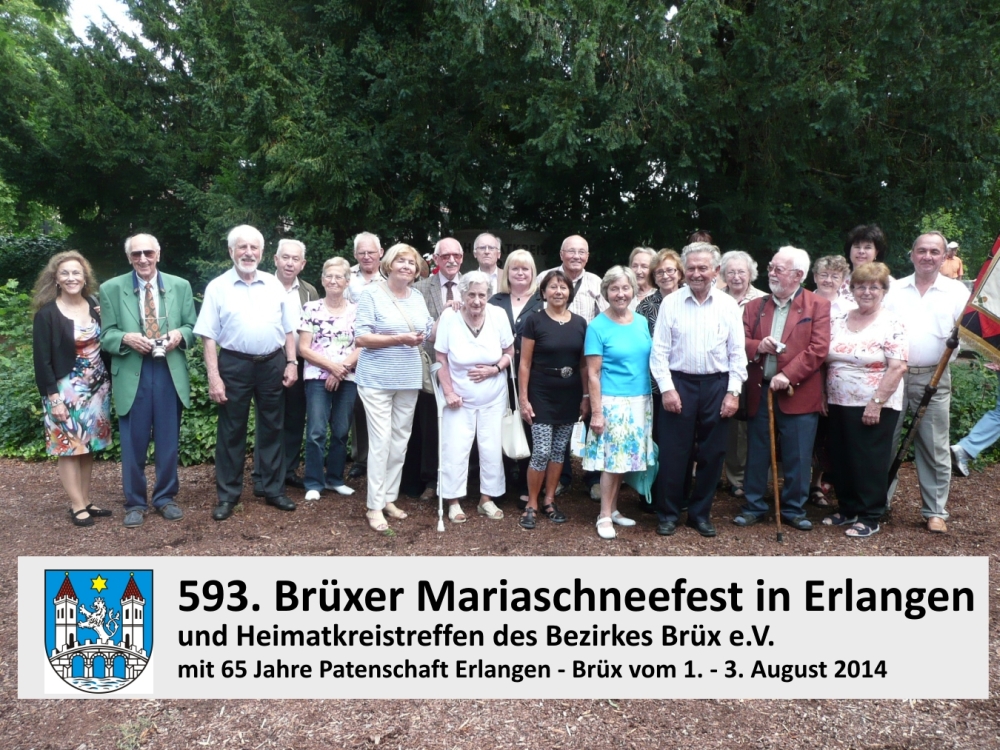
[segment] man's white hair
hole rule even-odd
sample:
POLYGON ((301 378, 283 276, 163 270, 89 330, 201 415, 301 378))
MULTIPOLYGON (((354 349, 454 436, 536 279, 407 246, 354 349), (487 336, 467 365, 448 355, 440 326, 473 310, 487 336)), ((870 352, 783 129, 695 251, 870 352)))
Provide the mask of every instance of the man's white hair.
POLYGON ((695 242, 683 247, 681 256, 682 264, 686 267, 687 257, 694 254, 707 254, 711 255, 714 269, 719 269, 721 264, 721 253, 718 247, 706 242, 695 242))
POLYGON ((240 239, 251 240, 257 240, 262 250, 264 246, 264 239, 262 233, 254 227, 249 225, 240 225, 230 230, 227 239, 227 244, 230 250, 234 249, 237 243, 240 239))
POLYGON ((160 252, 160 246, 156 237, 150 234, 140 233, 127 238, 124 244, 125 253, 128 254, 130 253, 133 240, 140 238, 145 238, 149 240, 156 252, 160 252))
POLYGON ((378 236, 369 232, 361 232, 354 237, 353 244, 354 253, 356 253, 360 244, 366 241, 372 242, 380 253, 383 250, 378 236))
POLYGON ((784 246, 779 248, 775 256, 780 255, 784 255, 791 258, 794 269, 802 272, 803 278, 808 274, 811 264, 810 258, 808 254, 805 250, 791 246, 784 246))
POLYGON ((284 246, 291 246, 301 250, 303 260, 306 255, 306 247, 304 243, 298 240, 286 238, 279 241, 277 246, 276 255, 280 255, 284 246))

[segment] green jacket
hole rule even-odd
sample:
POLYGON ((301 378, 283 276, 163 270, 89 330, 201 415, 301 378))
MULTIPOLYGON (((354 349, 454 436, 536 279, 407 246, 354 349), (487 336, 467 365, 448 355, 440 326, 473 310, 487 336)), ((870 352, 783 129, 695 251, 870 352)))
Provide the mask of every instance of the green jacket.
MULTIPOLYGON (((102 348, 111 355, 112 388, 116 411, 120 415, 127 414, 133 403, 138 388, 143 356, 123 343, 125 333, 144 333, 144 325, 140 317, 140 290, 135 284, 135 272, 129 272, 105 282, 100 288, 102 330, 101 337, 102 348)), ((167 330, 179 330, 183 342, 165 356, 176 391, 184 407, 190 407, 190 384, 185 350, 194 344, 193 328, 197 318, 190 283, 183 279, 159 271, 159 314, 167 317, 167 330)))

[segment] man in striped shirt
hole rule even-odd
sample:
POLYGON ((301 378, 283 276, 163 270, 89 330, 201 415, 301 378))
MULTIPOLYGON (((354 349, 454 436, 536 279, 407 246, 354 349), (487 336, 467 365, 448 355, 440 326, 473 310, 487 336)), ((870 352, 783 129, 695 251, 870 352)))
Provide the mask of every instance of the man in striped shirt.
POLYGON ((715 286, 721 259, 720 249, 708 243, 697 242, 684 247, 682 254, 686 286, 665 298, 661 306, 653 337, 651 369, 662 395, 657 411, 660 457, 658 519, 657 533, 663 536, 674 535, 682 506, 688 506, 688 524, 705 537, 716 536, 716 531, 710 519, 711 506, 723 466, 730 420, 738 408, 740 391, 747 376, 744 330, 740 308, 734 300, 715 286), (684 497, 692 460, 698 469, 690 497, 684 497))

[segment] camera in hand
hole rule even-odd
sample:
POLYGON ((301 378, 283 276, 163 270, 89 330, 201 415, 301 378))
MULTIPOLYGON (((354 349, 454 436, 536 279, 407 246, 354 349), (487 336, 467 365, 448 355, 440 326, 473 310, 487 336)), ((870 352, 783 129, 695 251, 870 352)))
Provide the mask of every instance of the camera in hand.
POLYGON ((168 341, 168 337, 159 337, 154 339, 151 352, 153 358, 162 358, 166 356, 166 348, 168 341))

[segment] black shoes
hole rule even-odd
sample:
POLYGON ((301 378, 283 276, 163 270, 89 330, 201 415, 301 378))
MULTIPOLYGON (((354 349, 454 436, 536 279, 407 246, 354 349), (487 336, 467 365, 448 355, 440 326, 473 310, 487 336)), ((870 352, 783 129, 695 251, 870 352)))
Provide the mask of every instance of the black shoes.
POLYGON ((702 522, 689 522, 688 525, 696 530, 701 535, 704 537, 714 537, 717 535, 717 531, 712 523, 708 521, 702 522))
POLYGON ((673 521, 661 521, 657 527, 656 533, 661 536, 672 536, 676 531, 676 523, 673 521))
POLYGON ((236 503, 229 503, 221 502, 212 510, 212 518, 216 521, 222 521, 228 519, 233 513, 235 509, 236 503))
POLYGON ((297 475, 292 474, 285 477, 285 483, 286 487, 293 487, 301 489, 304 489, 305 487, 304 481, 297 475))
POLYGON ((347 478, 354 479, 365 477, 367 473, 367 468, 365 464, 354 463, 348 473, 347 478))
POLYGON ((296 504, 291 499, 284 495, 280 495, 276 497, 266 499, 267 504, 283 511, 292 511, 296 510, 296 504))

